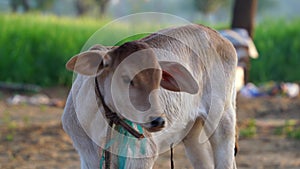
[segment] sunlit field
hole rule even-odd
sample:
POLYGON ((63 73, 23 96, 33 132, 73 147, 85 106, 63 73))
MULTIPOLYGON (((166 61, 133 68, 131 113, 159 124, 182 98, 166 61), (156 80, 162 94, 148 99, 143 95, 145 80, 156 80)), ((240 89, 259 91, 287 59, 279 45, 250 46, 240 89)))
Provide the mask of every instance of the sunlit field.
MULTIPOLYGON (((65 64, 71 57, 97 43, 109 46, 118 45, 146 36, 150 33, 162 29, 157 25, 150 23, 138 26, 119 22, 102 33, 96 30, 102 29, 113 20, 109 18, 94 19, 86 18, 71 18, 37 14, 0 14, 0 84, 6 84, 10 87, 15 85, 34 84, 41 86, 40 92, 32 92, 11 88, 0 90, 0 168, 8 169, 13 168, 80 168, 80 159, 72 144, 71 138, 62 130, 61 118, 66 99, 71 86, 73 73, 66 70, 65 64), (35 105, 27 101, 33 98, 46 98, 47 102, 39 102, 35 105), (91 39, 92 34, 95 39, 91 39), (21 97, 26 98, 22 101, 21 97), (137 34, 133 32, 142 32, 137 34)), ((300 96, 290 98, 280 93, 275 96, 248 98, 238 93, 237 98, 237 124, 239 128, 239 141, 240 149, 236 157, 238 169, 247 169, 258 168, 271 169, 278 168, 283 169, 300 167, 300 112, 300 96)), ((300 82, 300 71, 299 67, 300 59, 300 19, 288 21, 275 18, 260 22, 255 27, 254 41, 260 57, 251 60, 250 81, 259 84, 273 80, 277 82, 300 82)), ((180 144, 174 148, 174 156, 175 168, 193 168, 185 155, 184 147, 180 144)), ((160 155, 153 169, 170 168, 170 151, 160 155)), ((208 25, 214 29, 228 28, 229 24, 208 25)), ((197 23, 207 25, 201 21, 197 23)))
MULTIPOLYGON (((15 82, 32 83, 44 86, 59 85, 70 85, 72 73, 66 71, 64 66, 67 60, 72 56, 80 52, 82 48, 91 35, 111 21, 110 19, 92 19, 82 18, 76 19, 52 16, 47 16, 31 14, 25 15, 0 15, 0 60, 0 74, 1 80, 8 82, 15 82)), ((299 77, 300 69, 297 69, 297 64, 300 63, 300 56, 298 52, 300 49, 300 19, 288 22, 283 20, 262 22, 256 27, 254 40, 260 55, 258 59, 252 61, 250 76, 250 81, 258 83, 271 80, 280 81, 299 81, 299 77)), ((110 30, 111 32, 101 35, 99 44, 108 45, 118 45, 124 42, 140 38, 148 34, 143 34, 127 38, 125 40, 116 43, 115 39, 127 31, 132 28, 125 24, 121 24, 110 30)), ((135 28, 142 31, 150 26, 146 25, 135 28)), ((216 29, 223 26, 217 25, 212 27, 216 29)))

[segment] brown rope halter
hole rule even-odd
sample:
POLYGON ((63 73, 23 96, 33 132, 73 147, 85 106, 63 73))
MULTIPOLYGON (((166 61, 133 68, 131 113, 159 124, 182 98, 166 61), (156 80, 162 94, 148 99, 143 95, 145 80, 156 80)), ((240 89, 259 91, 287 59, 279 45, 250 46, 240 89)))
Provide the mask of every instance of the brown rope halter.
MULTIPOLYGON (((107 129, 106 143, 108 143, 111 139, 111 130, 114 124, 122 126, 122 127, 135 137, 140 140, 140 139, 144 138, 144 135, 140 133, 133 128, 129 125, 114 112, 105 104, 104 98, 101 93, 98 82, 97 77, 95 79, 96 96, 97 95, 101 102, 105 112, 105 116, 109 121, 109 126, 107 129)), ((110 169, 111 154, 109 150, 109 148, 108 148, 104 150, 105 169, 110 169)), ((173 156, 173 144, 170 145, 171 153, 171 169, 175 168, 174 167, 173 156)))
MULTIPOLYGON (((138 139, 140 139, 144 138, 144 135, 139 133, 139 132, 134 129, 123 120, 114 112, 110 110, 110 109, 105 103, 103 96, 102 96, 100 91, 98 82, 97 78, 95 78, 96 94, 100 100, 104 109, 105 113, 105 117, 109 120, 109 126, 107 130, 106 144, 107 143, 110 141, 111 137, 111 129, 115 123, 115 125, 119 125, 121 126, 131 134, 138 139)), ((104 150, 105 168, 108 169, 110 168, 110 165, 111 155, 109 150, 104 150)))

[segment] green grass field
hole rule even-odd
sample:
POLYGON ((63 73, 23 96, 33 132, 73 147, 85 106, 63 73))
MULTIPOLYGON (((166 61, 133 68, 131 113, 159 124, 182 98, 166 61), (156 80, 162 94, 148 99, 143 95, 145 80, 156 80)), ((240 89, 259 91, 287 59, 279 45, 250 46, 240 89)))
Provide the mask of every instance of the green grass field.
POLYGON ((59 18, 52 16, 22 15, 0 15, 0 61, 0 81, 30 83, 34 83, 45 86, 52 85, 62 85, 69 84, 71 74, 65 70, 64 65, 68 58, 79 52, 87 39, 102 25, 107 21, 100 22, 98 23, 92 20, 82 19, 73 19, 59 18))
MULTIPOLYGON (((63 85, 71 85, 72 73, 65 70, 65 64, 69 58, 78 53, 83 49, 94 43, 100 43, 104 45, 113 45, 120 44, 133 39, 139 38, 154 30, 159 30, 153 25, 147 25, 141 26, 133 30, 138 32, 143 31, 146 33, 135 36, 127 36, 132 34, 132 26, 124 24, 124 25, 117 24, 105 31, 95 32, 109 22, 109 19, 96 20, 84 18, 75 19, 50 16, 35 15, 31 14, 27 15, 6 15, 0 14, 0 81, 24 83, 31 83, 44 86, 63 85), (88 39, 95 33, 96 39, 88 39), (117 40, 122 38, 122 42, 117 40)), ((298 53, 300 50, 300 20, 289 22, 282 21, 276 21, 264 22, 257 26, 254 40, 257 46, 260 55, 259 59, 252 61, 251 73, 250 80, 258 83, 271 80, 280 81, 294 81, 299 82, 300 69, 296 69, 300 62, 300 56, 298 53)))
POLYGON ((274 21, 276 20, 264 22, 257 26, 255 35, 254 40, 260 55, 258 59, 252 60, 252 63, 250 75, 250 80, 257 83, 269 81, 274 80, 272 81, 282 82, 280 81, 300 82, 300 68, 299 70, 300 58, 300 19, 292 21, 283 21, 285 20, 274 21))

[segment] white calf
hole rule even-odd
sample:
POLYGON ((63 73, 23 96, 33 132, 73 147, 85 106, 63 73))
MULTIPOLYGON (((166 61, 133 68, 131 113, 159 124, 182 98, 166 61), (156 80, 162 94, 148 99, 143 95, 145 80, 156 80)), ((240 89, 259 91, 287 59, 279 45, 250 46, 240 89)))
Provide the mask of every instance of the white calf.
MULTIPOLYGON (((64 130, 69 134, 80 156, 82 168, 99 168, 101 153, 99 155, 99 147, 104 147, 107 128, 107 124, 102 115, 104 110, 95 93, 95 87, 94 78, 96 77, 99 82, 100 91, 106 105, 121 118, 130 120, 142 126, 147 137, 144 154, 136 155, 131 146, 120 147, 121 140, 117 140, 118 144, 111 145, 113 153, 120 155, 116 153, 118 149, 122 149, 127 157, 125 168, 152 168, 158 153, 167 149, 168 145, 182 141, 185 146, 187 155, 194 167, 204 169, 208 168, 229 169, 236 167, 234 159, 236 118, 235 111, 235 91, 234 84, 237 59, 235 51, 232 45, 215 31, 200 25, 187 25, 163 30, 137 41, 126 43, 122 46, 111 49, 96 45, 88 51, 73 57, 67 64, 67 68, 79 73, 70 92, 62 119, 64 130)), ((113 168, 121 167, 116 155, 112 160, 113 168)), ((143 149, 142 142, 135 139, 132 143, 139 149, 143 149)), ((120 138, 114 133, 113 138, 120 138)))

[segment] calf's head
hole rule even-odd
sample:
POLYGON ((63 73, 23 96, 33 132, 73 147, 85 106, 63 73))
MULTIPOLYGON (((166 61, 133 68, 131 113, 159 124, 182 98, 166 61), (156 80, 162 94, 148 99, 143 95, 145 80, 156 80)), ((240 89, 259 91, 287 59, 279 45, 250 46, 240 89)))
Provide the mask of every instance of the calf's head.
POLYGON ((125 118, 141 125, 150 132, 159 131, 165 126, 165 119, 159 97, 159 89, 161 87, 170 91, 179 92, 185 92, 195 94, 198 92, 198 84, 186 68, 177 62, 158 61, 156 56, 152 49, 144 42, 127 42, 122 46, 111 49, 106 49, 98 45, 94 46, 87 51, 79 54, 70 59, 66 66, 68 69, 80 74, 97 78, 99 82, 99 88, 106 104, 121 117, 125 118))

